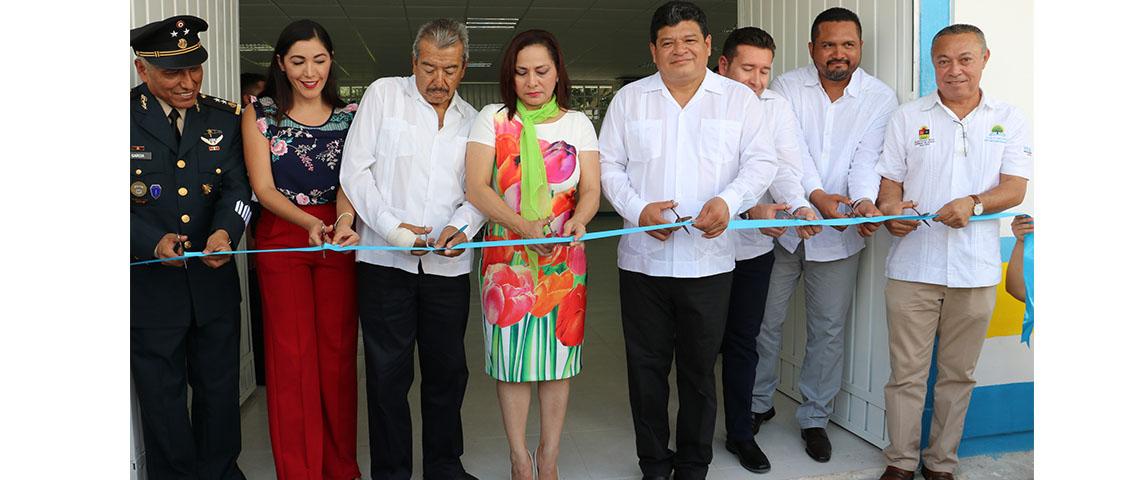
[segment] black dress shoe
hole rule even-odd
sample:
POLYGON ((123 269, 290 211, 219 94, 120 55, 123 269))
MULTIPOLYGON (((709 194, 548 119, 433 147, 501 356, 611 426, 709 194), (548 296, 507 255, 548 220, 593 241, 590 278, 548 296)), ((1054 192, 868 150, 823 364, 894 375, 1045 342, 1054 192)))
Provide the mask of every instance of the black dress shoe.
POLYGON ((478 480, 478 478, 471 474, 466 472, 464 472, 460 477, 461 479, 466 480, 478 480))
POLYGON ((669 480, 669 476, 643 476, 643 480, 669 480))
POLYGON ((730 440, 726 441, 726 447, 729 452, 735 454, 738 458, 741 466, 747 470, 754 473, 765 473, 771 470, 771 464, 766 456, 756 443, 752 438, 742 441, 736 441, 730 440))
POLYGON ((762 413, 752 413, 752 419, 751 426, 753 435, 757 434, 762 423, 766 422, 774 418, 775 414, 774 406, 767 411, 762 413))
POLYGON ((825 429, 816 427, 818 428, 809 428, 801 430, 801 436, 806 442, 806 453, 813 459, 819 462, 828 462, 831 457, 832 448, 825 429))

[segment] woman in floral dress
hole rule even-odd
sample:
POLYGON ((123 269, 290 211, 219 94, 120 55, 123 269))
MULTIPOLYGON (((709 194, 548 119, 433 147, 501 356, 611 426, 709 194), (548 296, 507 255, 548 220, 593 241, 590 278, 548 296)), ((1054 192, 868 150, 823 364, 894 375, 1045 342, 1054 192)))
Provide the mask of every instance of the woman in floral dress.
MULTIPOLYGON (((350 480, 361 476, 357 461, 357 383, 356 370, 357 320, 353 253, 290 252, 255 255, 263 306, 268 422, 277 478, 350 480)), ((335 82, 331 39, 323 27, 307 19, 286 26, 278 39, 263 96, 250 104, 243 114, 244 153, 251 186, 264 209, 255 232, 258 249, 300 247, 330 243, 349 246, 359 241, 352 228, 355 211, 340 187, 339 174, 344 142, 356 109, 339 98, 335 82)))
MULTIPOLYGON (((558 45, 551 33, 533 29, 516 36, 506 50, 500 74, 500 88, 504 103, 486 106, 473 123, 469 138, 467 158, 467 190, 469 200, 489 218, 484 240, 512 240, 553 236, 581 236, 598 208, 600 197, 600 170, 597 138, 592 123, 583 113, 569 110, 569 81, 558 45)), ((556 478, 559 441, 569 393, 568 379, 580 372, 586 292, 586 256, 582 243, 519 247, 491 247, 483 250, 480 270, 486 373, 498 381, 497 390, 510 450, 513 479, 531 479, 533 467, 542 479, 556 478), (541 436, 535 458, 531 456, 524 440, 532 383, 537 382, 541 411, 541 436)))

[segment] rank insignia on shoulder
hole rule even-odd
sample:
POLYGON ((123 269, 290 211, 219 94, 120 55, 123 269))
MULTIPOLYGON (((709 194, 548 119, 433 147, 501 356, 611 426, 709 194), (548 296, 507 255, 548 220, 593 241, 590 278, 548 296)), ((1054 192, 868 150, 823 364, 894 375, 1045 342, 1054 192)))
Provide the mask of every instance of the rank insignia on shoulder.
POLYGON ((205 100, 206 101, 206 105, 223 110, 229 111, 236 115, 240 115, 241 111, 241 105, 224 99, 204 94, 200 94, 200 99, 205 100))
POLYGON ((141 107, 144 111, 148 109, 148 102, 147 98, 144 94, 140 94, 140 100, 139 98, 140 105, 141 107))

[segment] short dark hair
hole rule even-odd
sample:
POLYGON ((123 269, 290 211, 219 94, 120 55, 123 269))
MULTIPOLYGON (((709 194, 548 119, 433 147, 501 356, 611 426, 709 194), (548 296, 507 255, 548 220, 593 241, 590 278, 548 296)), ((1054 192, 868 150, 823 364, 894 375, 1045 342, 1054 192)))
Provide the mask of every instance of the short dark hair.
MULTIPOLYGON (((274 48, 274 56, 268 68, 268 79, 261 96, 272 98, 277 107, 276 120, 280 121, 293 105, 293 88, 285 74, 278 64, 278 60, 283 62, 288 51, 296 42, 317 39, 329 53, 331 63, 335 57, 331 37, 325 28, 313 20, 301 19, 288 24, 281 32, 274 48)), ((341 108, 347 105, 340 97, 336 81, 336 67, 331 65, 321 94, 322 102, 334 108, 341 108)))
POLYGON ((768 49, 775 55, 776 47, 773 37, 761 28, 751 27, 741 27, 734 30, 728 35, 723 45, 722 54, 731 62, 736 55, 738 46, 743 45, 747 45, 763 49, 768 49))
POLYGON ((660 6, 653 14, 650 27, 650 43, 655 44, 658 36, 658 31, 667 26, 674 26, 683 21, 695 21, 700 27, 702 36, 707 37, 709 33, 707 18, 706 14, 696 5, 687 1, 670 1, 660 6))
POLYGON ((861 38, 862 33, 860 19, 853 11, 840 7, 833 7, 823 11, 814 18, 811 29, 811 42, 815 42, 820 32, 819 25, 824 22, 853 22, 856 27, 858 36, 861 38))
POLYGON ((258 73, 247 72, 240 75, 240 92, 243 94, 249 89, 254 86, 259 82, 266 82, 266 76, 258 73))
POLYGON ((562 52, 557 41, 552 33, 544 30, 533 29, 517 34, 508 45, 501 63, 499 82, 500 94, 508 114, 508 119, 513 118, 517 108, 518 95, 514 86, 514 79, 516 72, 518 54, 526 47, 534 45, 542 45, 547 49, 553 61, 558 77, 554 92, 558 106, 564 110, 570 110, 570 81, 562 52))
POLYGON ((983 53, 988 49, 985 36, 981 29, 973 25, 967 24, 954 24, 945 27, 935 34, 931 42, 931 49, 933 50, 934 43, 940 38, 947 35, 962 34, 972 33, 972 34, 976 35, 981 44, 983 53))

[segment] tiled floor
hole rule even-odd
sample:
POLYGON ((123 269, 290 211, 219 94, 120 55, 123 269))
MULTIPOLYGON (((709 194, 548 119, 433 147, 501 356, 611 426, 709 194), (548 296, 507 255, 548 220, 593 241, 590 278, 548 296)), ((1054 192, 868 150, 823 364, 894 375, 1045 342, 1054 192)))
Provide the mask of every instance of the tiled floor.
MULTIPOLYGON (((624 351, 617 298, 616 239, 605 239, 588 243, 590 272, 582 373, 573 380, 559 464, 561 479, 640 479, 628 402, 624 351)), ((735 457, 724 449, 723 410, 719 414, 714 444, 714 458, 707 478, 776 480, 875 470, 883 466, 880 450, 833 424, 827 428, 835 450, 831 462, 820 464, 806 457, 794 415, 794 402, 778 394, 776 418, 763 426, 757 440, 774 465, 770 473, 758 477, 741 468, 735 457)), ((463 409, 465 452, 462 459, 467 471, 484 480, 509 478, 507 449, 493 383, 483 372, 482 345, 478 295, 472 295, 471 315, 466 335, 468 364, 471 372, 463 409)), ((243 408, 243 450, 239 463, 250 480, 275 479, 267 428, 264 389, 260 387, 243 408)), ((358 436, 358 459, 362 471, 369 479, 369 461, 363 363, 361 355, 358 436)), ((409 398, 413 415, 416 477, 420 474, 418 375, 409 398)), ((532 395, 531 415, 528 424, 528 446, 535 449, 538 439, 537 395, 532 395)), ((592 231, 619 228, 621 223, 614 217, 601 217, 591 224, 592 231)), ((676 395, 671 396, 672 417, 677 409, 676 395)), ((1005 478, 1032 478, 1030 457, 1029 476, 1005 478)))

